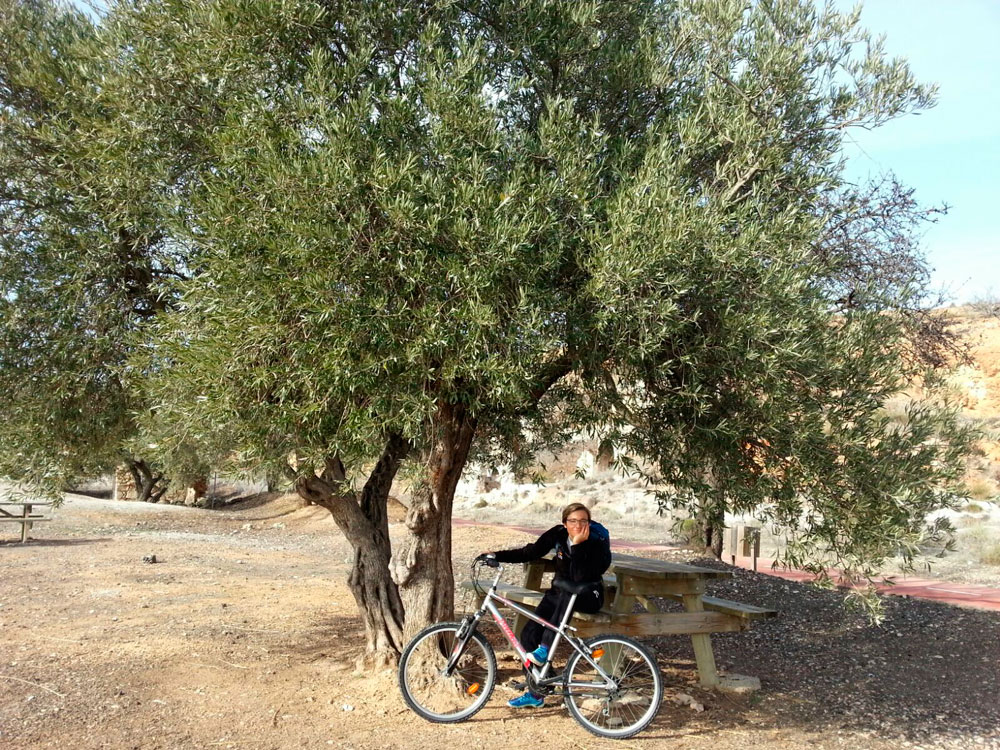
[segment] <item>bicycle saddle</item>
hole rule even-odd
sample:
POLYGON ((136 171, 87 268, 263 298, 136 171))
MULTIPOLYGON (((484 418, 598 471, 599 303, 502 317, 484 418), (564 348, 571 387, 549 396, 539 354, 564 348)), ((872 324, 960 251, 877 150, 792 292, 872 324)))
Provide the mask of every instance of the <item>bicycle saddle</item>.
POLYGON ((562 579, 557 579, 552 582, 553 587, 571 594, 579 595, 589 590, 592 590, 600 587, 600 582, 573 582, 562 579))

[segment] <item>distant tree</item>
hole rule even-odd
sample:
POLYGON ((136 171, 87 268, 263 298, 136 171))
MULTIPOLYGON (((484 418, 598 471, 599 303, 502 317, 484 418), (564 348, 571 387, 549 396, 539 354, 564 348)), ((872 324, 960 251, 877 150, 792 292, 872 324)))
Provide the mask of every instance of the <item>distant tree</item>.
POLYGON ((182 264, 162 232, 144 179, 149 173, 127 168, 109 152, 107 137, 113 110, 108 107, 110 92, 102 94, 98 86, 108 61, 96 56, 97 29, 84 13, 41 0, 1 0, 0 5, 0 389, 5 401, 0 426, 0 475, 23 481, 40 482, 51 491, 61 490, 72 477, 99 474, 123 462, 134 475, 138 499, 157 501, 167 489, 162 475, 134 442, 145 408, 124 380, 128 359, 141 339, 142 326, 169 304, 162 280, 181 277, 182 264))
POLYGON ((913 242, 886 245, 886 230, 912 237, 890 193, 844 183, 841 144, 846 128, 874 126, 930 103, 933 96, 847 17, 802 1, 655 0, 627 3, 527 0, 279 2, 141 0, 112 6, 99 29, 105 67, 95 91, 116 124, 106 135, 109 170, 142 187, 190 275, 168 285, 176 304, 158 314, 130 371, 154 412, 144 442, 168 453, 223 433, 244 466, 286 472, 302 496, 328 509, 356 552, 350 585, 366 623, 369 660, 390 662, 416 628, 452 615, 451 516, 455 485, 470 458, 523 466, 534 451, 589 429, 624 462, 641 457, 667 504, 696 509, 713 545, 725 511, 754 511, 794 534, 785 559, 803 567, 833 561, 855 574, 870 574, 888 553, 914 553, 928 512, 951 501, 971 436, 934 398, 914 406, 905 427, 892 426, 879 407, 926 370, 924 358, 899 356, 917 329, 907 321, 926 290, 925 268, 913 242), (403 540, 390 546, 385 502, 397 476, 413 484, 403 540), (885 250, 899 273, 887 279, 873 259, 885 250), (871 201, 889 211, 884 223, 870 217, 871 201), (854 237, 871 242, 854 254, 854 237))

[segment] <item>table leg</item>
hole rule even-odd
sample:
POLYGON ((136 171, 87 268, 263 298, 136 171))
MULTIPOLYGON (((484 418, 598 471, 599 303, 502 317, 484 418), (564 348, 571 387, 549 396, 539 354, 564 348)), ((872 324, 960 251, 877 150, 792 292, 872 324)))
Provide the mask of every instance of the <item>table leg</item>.
POLYGON ((21 536, 21 543, 26 543, 28 536, 28 531, 30 522, 26 519, 30 516, 31 505, 26 503, 23 507, 23 511, 22 516, 25 520, 22 521, 21 536))
MULTIPOLYGON (((695 634, 691 636, 697 666, 699 673, 699 680, 701 685, 707 687, 715 687, 720 683, 709 634, 695 634)), ((702 599, 702 593, 683 594, 683 601, 685 609, 689 612, 704 612, 704 605, 702 599)))
MULTIPOLYGON (((522 584, 524 587, 535 591, 541 591, 541 583, 545 568, 544 563, 539 562, 524 563, 524 574, 522 584)), ((516 614, 513 630, 516 636, 520 639, 523 628, 530 620, 522 615, 516 614)))
MULTIPOLYGON (((625 594, 625 578, 621 573, 616 573, 616 590, 615 597, 611 602, 609 608, 613 613, 627 615, 632 613, 638 596, 631 594, 625 594)), ((607 671, 611 669, 618 660, 621 651, 620 647, 613 646, 605 650, 605 654, 600 661, 601 667, 607 671)))

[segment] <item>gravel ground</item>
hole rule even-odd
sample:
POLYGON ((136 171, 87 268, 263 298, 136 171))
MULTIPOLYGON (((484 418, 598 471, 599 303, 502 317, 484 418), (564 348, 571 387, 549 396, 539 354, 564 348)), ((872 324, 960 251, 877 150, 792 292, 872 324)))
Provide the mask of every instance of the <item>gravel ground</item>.
MULTIPOLYGON (((720 669, 761 678, 762 690, 745 697, 700 690, 688 637, 652 638, 667 684, 667 700, 649 730, 624 743, 598 741, 575 724, 560 704, 521 714, 504 705, 515 693, 502 683, 518 676, 516 661, 498 647, 502 681, 489 705, 469 723, 446 727, 419 721, 401 702, 393 673, 353 674, 353 659, 364 646, 361 625, 345 582, 351 554, 326 513, 283 498, 264 498, 216 511, 71 498, 29 545, 0 541, 0 635, 0 748, 164 748, 415 748, 492 746, 513 750, 643 747, 694 750, 782 750, 852 748, 867 750, 1000 748, 1000 614, 959 609, 930 602, 887 597, 885 623, 877 628, 843 608, 843 595, 741 570, 710 588, 714 595, 778 609, 779 618, 756 623, 749 631, 712 637, 720 669), (706 709, 699 713, 670 699, 690 695, 706 709), (154 553, 157 564, 141 562, 154 553)), ((459 578, 479 551, 522 545, 531 537, 509 529, 457 527, 454 534, 455 573, 459 578)), ((690 553, 673 549, 655 556, 688 561, 690 553)))
MULTIPOLYGON (((858 731, 897 741, 902 748, 908 744, 941 747, 1000 746, 1000 614, 897 596, 883 597, 885 620, 873 627, 864 616, 845 610, 843 591, 820 589, 702 559, 696 564, 733 570, 733 577, 710 586, 715 596, 777 609, 781 614, 773 620, 757 621, 749 631, 712 636, 719 669, 758 676, 763 686, 755 707, 771 714, 771 721, 780 726, 796 725, 826 732, 858 731)), ((665 610, 674 605, 660 602, 665 610)))

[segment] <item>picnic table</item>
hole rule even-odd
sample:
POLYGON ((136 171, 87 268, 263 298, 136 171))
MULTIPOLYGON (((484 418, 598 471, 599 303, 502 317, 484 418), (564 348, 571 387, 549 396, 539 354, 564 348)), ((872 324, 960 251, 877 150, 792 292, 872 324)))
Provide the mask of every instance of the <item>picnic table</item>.
MULTIPOLYGON (((596 614, 575 613, 572 623, 582 637, 604 633, 614 633, 637 636, 690 635, 701 684, 710 687, 720 684, 710 637, 711 633, 746 630, 754 620, 777 616, 777 611, 706 595, 706 582, 732 576, 730 571, 613 553, 611 566, 604 577, 605 607, 596 614), (660 597, 681 602, 684 612, 662 612, 649 597, 660 597)), ((545 573, 555 571, 550 557, 524 564, 523 585, 500 584, 497 592, 509 599, 532 606, 536 606, 543 596, 542 581, 545 573)), ((519 635, 527 619, 518 615, 513 629, 519 635)))
POLYGON ((21 524, 21 543, 27 542, 28 532, 34 523, 52 520, 42 514, 33 512, 36 508, 51 506, 52 502, 26 501, 6 501, 0 501, 0 522, 12 522, 21 524))

